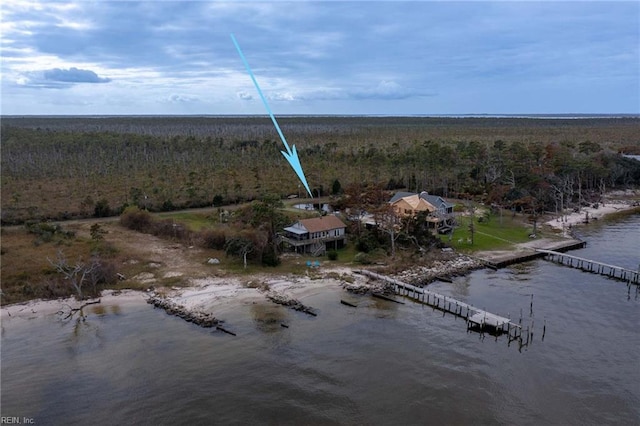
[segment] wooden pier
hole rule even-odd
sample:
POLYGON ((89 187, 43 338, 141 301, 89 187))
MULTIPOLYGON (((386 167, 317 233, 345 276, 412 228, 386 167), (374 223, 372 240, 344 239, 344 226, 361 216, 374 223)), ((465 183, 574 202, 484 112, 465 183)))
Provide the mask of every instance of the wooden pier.
POLYGON ((445 313, 449 313, 466 320, 468 330, 478 331, 482 333, 486 331, 497 336, 501 334, 507 334, 510 342, 517 339, 522 347, 528 345, 529 341, 529 329, 526 330, 526 342, 523 342, 523 328, 521 323, 514 323, 508 318, 493 314, 452 298, 418 287, 403 282, 393 278, 365 270, 353 271, 375 279, 393 284, 394 292, 399 295, 409 298, 416 302, 428 305, 445 313))
POLYGON ((601 275, 629 283, 639 285, 640 283, 640 272, 613 265, 603 263, 551 250, 537 249, 536 251, 543 254, 545 259, 551 261, 567 266, 579 269, 584 271, 601 275))
POLYGON ((553 240, 545 238, 544 239, 534 240, 526 243, 520 244, 518 249, 494 251, 486 253, 478 259, 491 269, 500 269, 515 264, 529 261, 541 258, 546 255, 538 249, 557 252, 564 252, 585 247, 586 242, 575 239, 571 239, 553 240))

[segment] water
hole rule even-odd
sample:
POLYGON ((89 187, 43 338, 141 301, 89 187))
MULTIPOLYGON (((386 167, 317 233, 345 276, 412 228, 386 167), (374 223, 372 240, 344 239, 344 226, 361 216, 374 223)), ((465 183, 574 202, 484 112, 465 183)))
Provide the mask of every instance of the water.
MULTIPOLYGON (((529 424, 640 424, 640 365, 637 354, 640 344, 640 298, 623 283, 539 260, 497 271, 479 271, 450 283, 436 283, 430 288, 498 314, 519 318, 522 309, 523 325, 534 323, 532 344, 519 350, 517 344, 508 345, 506 338, 467 333, 464 320, 409 302, 405 305, 345 294, 338 288, 308 296, 303 302, 320 310, 316 318, 266 303, 246 306, 224 316, 236 337, 194 326, 143 304, 104 308, 97 305, 84 323, 61 323, 53 317, 23 321, 8 320, 2 323, 2 416, 33 417, 38 424, 529 424), (356 310, 340 304, 339 299, 348 297, 360 304, 356 310), (533 293, 533 316, 529 311, 533 293), (544 323, 547 331, 541 340, 544 323)), ((601 223, 582 230, 588 246, 576 255, 634 268, 640 263, 640 214, 614 223, 601 223)))

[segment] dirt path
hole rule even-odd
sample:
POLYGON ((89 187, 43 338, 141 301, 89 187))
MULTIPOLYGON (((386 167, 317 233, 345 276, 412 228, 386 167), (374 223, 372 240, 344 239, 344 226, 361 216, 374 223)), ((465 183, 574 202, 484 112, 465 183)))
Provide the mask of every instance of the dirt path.
POLYGON ((123 227, 114 221, 103 222, 93 221, 72 224, 68 228, 75 230, 78 236, 88 237, 91 225, 98 222, 106 232, 105 241, 116 247, 124 269, 132 275, 125 278, 144 284, 150 284, 170 285, 179 282, 181 276, 186 280, 214 275, 218 272, 216 268, 206 263, 210 254, 204 250, 193 246, 187 246, 151 235, 133 231, 123 227))

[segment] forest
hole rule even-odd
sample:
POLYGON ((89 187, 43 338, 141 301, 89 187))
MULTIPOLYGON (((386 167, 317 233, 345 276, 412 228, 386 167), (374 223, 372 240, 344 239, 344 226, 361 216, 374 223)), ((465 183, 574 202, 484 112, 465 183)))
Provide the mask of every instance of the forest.
MULTIPOLYGON (((426 191, 447 197, 489 203, 520 210, 553 211, 581 203, 596 202, 604 191, 640 185, 640 162, 620 154, 640 154, 640 117, 556 119, 528 118, 345 117, 341 116, 288 116, 277 119, 289 144, 295 145, 314 196, 335 195, 352 185, 378 185, 390 190, 426 191)), ((283 146, 268 116, 154 117, 1 117, 2 225, 19 224, 29 220, 56 220, 121 214, 128 205, 155 211, 238 203, 273 195, 283 198, 294 195, 304 196, 305 190, 280 152, 283 146)))

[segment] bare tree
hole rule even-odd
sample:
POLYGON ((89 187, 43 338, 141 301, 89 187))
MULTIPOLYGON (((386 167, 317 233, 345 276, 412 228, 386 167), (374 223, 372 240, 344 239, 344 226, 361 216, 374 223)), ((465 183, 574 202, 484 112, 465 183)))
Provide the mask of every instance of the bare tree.
POLYGON ((90 262, 84 262, 80 259, 73 265, 68 262, 61 250, 59 249, 56 260, 47 259, 57 272, 61 273, 64 277, 71 285, 75 291, 77 299, 80 300, 84 299, 83 291, 83 287, 87 284, 94 286, 97 284, 98 278, 97 272, 100 266, 99 258, 93 257, 90 262))
POLYGON ((229 255, 237 255, 243 257, 244 268, 248 267, 247 266, 247 257, 249 253, 253 252, 256 248, 254 242, 249 239, 241 237, 236 237, 228 240, 225 246, 226 252, 229 255))
POLYGON ((390 204, 386 204, 374 211, 374 218, 378 228, 389 235, 391 244, 391 256, 395 258, 395 243, 399 236, 400 235, 401 221, 394 209, 390 204))
POLYGON ((564 223, 564 193, 563 189, 557 186, 552 184, 551 187, 554 191, 554 197, 556 214, 564 223), (558 203, 560 204, 559 209, 558 208, 558 203))
POLYGON ((469 215, 470 219, 469 225, 470 241, 471 245, 475 244, 474 243, 475 225, 475 217, 476 207, 473 201, 469 200, 465 202, 465 206, 469 215))

